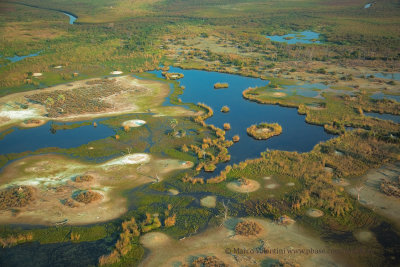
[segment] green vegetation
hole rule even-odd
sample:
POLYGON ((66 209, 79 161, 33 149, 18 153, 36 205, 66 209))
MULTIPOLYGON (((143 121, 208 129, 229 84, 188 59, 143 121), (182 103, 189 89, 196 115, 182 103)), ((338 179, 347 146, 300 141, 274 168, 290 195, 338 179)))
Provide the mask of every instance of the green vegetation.
POLYGON ((259 140, 263 139, 264 140, 270 138, 270 137, 278 135, 282 133, 282 128, 279 124, 275 123, 261 123, 259 124, 250 126, 247 130, 248 135, 254 138, 255 139, 259 140))

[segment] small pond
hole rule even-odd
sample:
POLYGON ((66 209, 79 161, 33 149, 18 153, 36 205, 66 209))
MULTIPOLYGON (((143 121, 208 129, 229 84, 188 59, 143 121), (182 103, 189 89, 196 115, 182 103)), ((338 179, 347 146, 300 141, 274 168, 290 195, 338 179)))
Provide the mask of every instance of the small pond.
POLYGON ((289 44, 294 44, 298 43, 303 44, 310 44, 314 43, 319 44, 322 42, 318 39, 320 38, 320 34, 312 31, 302 31, 304 32, 293 33, 280 36, 279 35, 265 36, 268 38, 272 41, 279 42, 283 42, 289 44))
MULTIPOLYGON (((43 125, 38 127, 25 129, 14 127, 12 132, 5 135, 3 139, 0 139, 0 154, 17 153, 28 151, 34 151, 41 148, 52 147, 68 148, 77 147, 92 141, 105 138, 114 135, 115 131, 111 128, 101 123, 101 119, 94 120, 99 125, 96 127, 89 125, 82 126, 73 129, 57 130, 55 133, 51 131, 51 124, 61 125, 65 124, 50 121, 43 125)), ((74 124, 72 123, 64 123, 67 125, 74 124)), ((73 122, 77 124, 82 122, 73 122)))

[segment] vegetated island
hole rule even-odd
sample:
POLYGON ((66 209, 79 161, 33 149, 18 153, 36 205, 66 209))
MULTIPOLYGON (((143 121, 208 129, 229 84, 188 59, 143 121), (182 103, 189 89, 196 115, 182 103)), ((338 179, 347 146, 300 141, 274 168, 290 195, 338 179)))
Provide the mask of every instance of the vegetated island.
POLYGON ((229 86, 229 84, 227 83, 218 83, 220 82, 214 84, 214 89, 219 89, 228 88, 229 86))
POLYGON ((180 73, 174 73, 162 72, 162 75, 168 80, 176 80, 180 79, 184 77, 184 74, 180 73))
POLYGON ((228 113, 230 110, 231 109, 227 106, 223 106, 221 109, 221 112, 226 113, 228 113))
POLYGON ((261 123, 259 124, 250 126, 247 130, 248 135, 258 140, 265 140, 273 136, 274 136, 278 135, 282 133, 282 127, 277 123, 261 123))

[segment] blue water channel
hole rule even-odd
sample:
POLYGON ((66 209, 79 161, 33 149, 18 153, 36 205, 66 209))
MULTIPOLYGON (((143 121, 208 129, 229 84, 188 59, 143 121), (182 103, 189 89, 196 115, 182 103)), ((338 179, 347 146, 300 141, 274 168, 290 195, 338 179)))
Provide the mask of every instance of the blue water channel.
POLYGON ((400 115, 386 114, 375 113, 369 112, 370 113, 365 112, 364 115, 367 116, 376 118, 384 120, 388 120, 392 121, 396 123, 400 123, 400 115))

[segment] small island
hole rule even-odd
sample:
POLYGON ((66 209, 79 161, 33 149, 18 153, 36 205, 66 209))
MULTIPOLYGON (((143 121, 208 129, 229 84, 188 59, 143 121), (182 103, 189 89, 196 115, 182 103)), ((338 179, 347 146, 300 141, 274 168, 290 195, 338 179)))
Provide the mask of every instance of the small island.
POLYGON ((162 72, 162 75, 168 80, 176 80, 180 79, 184 77, 184 74, 180 73, 174 73, 162 72))
POLYGON ((228 113, 230 110, 231 109, 227 106, 223 106, 221 109, 221 112, 226 113, 228 113))
POLYGON ((278 135, 282 133, 282 127, 277 123, 271 123, 273 124, 265 123, 261 123, 259 124, 250 126, 247 130, 248 135, 258 140, 265 140, 273 136, 274 136, 278 135))
POLYGON ((227 83, 215 83, 214 85, 214 89, 219 89, 228 88, 229 86, 229 84, 227 83))

